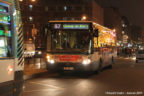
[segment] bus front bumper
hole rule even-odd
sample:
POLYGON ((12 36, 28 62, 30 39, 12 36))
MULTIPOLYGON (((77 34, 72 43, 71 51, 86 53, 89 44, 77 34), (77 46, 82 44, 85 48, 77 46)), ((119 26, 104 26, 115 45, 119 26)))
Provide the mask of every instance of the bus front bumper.
POLYGON ((56 63, 52 64, 47 62, 46 64, 47 70, 54 71, 91 71, 92 67, 92 65, 93 63, 88 64, 76 63, 67 62, 61 63, 56 63))

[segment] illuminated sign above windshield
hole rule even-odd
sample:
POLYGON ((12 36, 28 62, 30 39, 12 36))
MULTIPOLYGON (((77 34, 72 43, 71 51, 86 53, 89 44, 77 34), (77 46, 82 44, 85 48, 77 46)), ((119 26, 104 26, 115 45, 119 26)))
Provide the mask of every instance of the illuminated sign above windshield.
POLYGON ((89 24, 54 24, 54 29, 89 29, 89 24))
POLYGON ((88 29, 89 28, 88 24, 63 24, 63 29, 88 29))

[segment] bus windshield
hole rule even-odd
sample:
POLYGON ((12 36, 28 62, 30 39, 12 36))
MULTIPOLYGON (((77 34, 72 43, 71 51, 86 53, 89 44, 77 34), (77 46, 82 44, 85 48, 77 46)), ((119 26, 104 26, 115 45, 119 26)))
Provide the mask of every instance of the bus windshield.
POLYGON ((85 30, 81 31, 83 30, 53 30, 52 33, 52 48, 53 52, 55 50, 57 52, 68 52, 66 51, 71 52, 69 51, 76 52, 88 52, 89 49, 91 44, 90 43, 91 39, 90 41, 89 31, 85 30))
POLYGON ((140 50, 139 49, 138 54, 144 54, 144 50, 140 50))

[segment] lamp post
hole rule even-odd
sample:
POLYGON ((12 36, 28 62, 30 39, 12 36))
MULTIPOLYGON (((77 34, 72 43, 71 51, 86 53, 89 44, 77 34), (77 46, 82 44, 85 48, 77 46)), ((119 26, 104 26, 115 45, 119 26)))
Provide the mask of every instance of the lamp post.
POLYGON ((81 20, 85 21, 87 18, 86 16, 82 16, 81 20))
POLYGON ((33 10, 33 5, 37 3, 38 0, 19 0, 19 1, 22 6, 20 6, 24 8, 22 8, 24 19, 25 17, 24 23, 25 21, 24 25, 26 26, 26 31, 28 36, 25 37, 27 37, 27 41, 30 36, 31 38, 30 34, 31 32, 30 31, 31 27, 33 24, 32 20, 33 22, 33 17, 31 15, 31 11, 33 11, 32 8, 33 10))

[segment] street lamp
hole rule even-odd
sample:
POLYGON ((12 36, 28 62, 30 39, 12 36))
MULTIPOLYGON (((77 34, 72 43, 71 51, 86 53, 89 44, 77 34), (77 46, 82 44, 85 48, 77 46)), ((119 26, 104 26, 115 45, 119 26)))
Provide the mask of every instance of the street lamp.
POLYGON ((88 18, 86 16, 82 16, 81 20, 86 20, 88 18))
POLYGON ((114 32, 116 32, 116 29, 113 29, 114 32))
MULTIPOLYGON (((37 0, 31 0, 31 2, 35 2, 37 0)), ((21 2, 24 0, 19 0, 21 2)))
POLYGON ((122 35, 123 34, 126 32, 122 31, 122 35))
POLYGON ((30 1, 35 2, 37 0, 32 0, 30 1))

